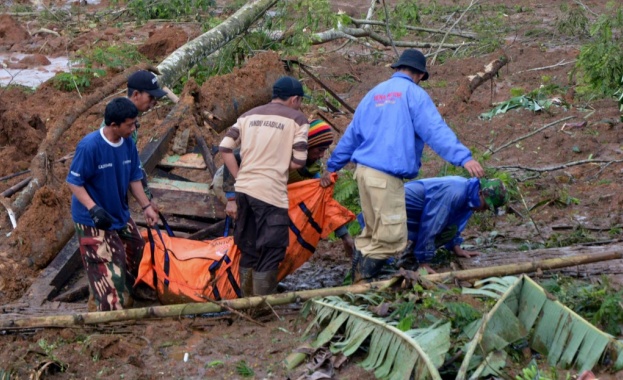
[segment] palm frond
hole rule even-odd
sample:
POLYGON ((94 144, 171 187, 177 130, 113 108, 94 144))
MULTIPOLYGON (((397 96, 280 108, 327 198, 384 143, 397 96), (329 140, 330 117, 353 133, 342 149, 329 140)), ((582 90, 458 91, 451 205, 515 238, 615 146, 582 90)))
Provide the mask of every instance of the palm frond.
POLYGON ((614 371, 623 368, 623 344, 595 327, 555 299, 550 299, 545 290, 527 276, 523 276, 511 284, 509 277, 506 282, 495 279, 483 286, 489 288, 479 293, 477 288, 469 293, 487 296, 491 293, 499 300, 488 314, 484 316, 479 324, 473 324, 465 333, 472 339, 468 345, 465 357, 456 380, 465 380, 469 368, 473 367, 476 356, 485 357, 490 353, 528 336, 529 332, 533 330, 530 342, 531 348, 547 357, 550 365, 565 368, 574 367, 580 371, 592 369, 607 350, 614 364, 614 371), (499 294, 506 285, 510 284, 501 296, 499 294))
POLYGON ((334 337, 342 325, 346 324, 343 339, 331 345, 331 352, 341 352, 347 356, 352 355, 370 336, 370 345, 368 355, 361 365, 364 369, 374 371, 376 377, 382 379, 403 379, 408 378, 413 374, 415 380, 426 379, 442 379, 436 369, 442 365, 446 354, 450 347, 450 322, 440 326, 434 325, 425 329, 416 329, 403 332, 385 320, 377 317, 361 307, 350 304, 337 297, 329 297, 313 301, 313 308, 316 313, 312 326, 321 323, 326 320, 330 321, 317 337, 312 346, 319 347, 325 344, 334 337))

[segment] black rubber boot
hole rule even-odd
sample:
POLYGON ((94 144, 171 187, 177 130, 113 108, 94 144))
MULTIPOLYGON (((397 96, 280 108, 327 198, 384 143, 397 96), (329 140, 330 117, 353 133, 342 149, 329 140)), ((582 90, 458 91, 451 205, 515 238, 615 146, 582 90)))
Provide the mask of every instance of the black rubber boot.
POLYGON ((354 272, 353 279, 353 284, 361 282, 370 282, 380 274, 381 270, 386 263, 386 259, 374 259, 364 256, 362 256, 358 261, 354 272))
POLYGON ((242 297, 250 297, 254 295, 253 292, 252 268, 239 267, 239 274, 240 288, 242 292, 242 297))
POLYGON ((263 295, 267 295, 275 293, 278 283, 277 279, 278 269, 264 272, 259 272, 253 271, 252 278, 253 290, 254 294, 259 296, 263 295))
POLYGON ((396 269, 402 268, 409 271, 416 271, 419 267, 419 263, 413 251, 415 247, 415 243, 412 241, 408 241, 407 245, 400 257, 395 264, 396 269))

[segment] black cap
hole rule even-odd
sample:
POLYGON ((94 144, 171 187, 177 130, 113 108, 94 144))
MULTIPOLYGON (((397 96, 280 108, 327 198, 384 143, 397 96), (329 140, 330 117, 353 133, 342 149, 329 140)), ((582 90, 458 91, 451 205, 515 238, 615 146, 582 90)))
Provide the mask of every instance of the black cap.
POLYGON ((302 84, 296 79, 289 76, 285 76, 280 78, 274 83, 273 88, 273 98, 288 98, 292 96, 296 96, 309 97, 304 92, 302 84))
POLYGON ((426 69, 426 59, 423 53, 418 50, 414 49, 408 49, 403 52, 398 61, 390 66, 393 68, 397 68, 401 66, 406 66, 414 69, 425 74, 422 80, 424 81, 428 79, 429 75, 426 69))
POLYGON ((160 88, 158 83, 157 76, 153 73, 149 71, 144 70, 140 70, 132 74, 128 79, 127 87, 135 90, 148 92, 149 94, 153 96, 157 99, 162 97, 166 95, 166 92, 160 88))

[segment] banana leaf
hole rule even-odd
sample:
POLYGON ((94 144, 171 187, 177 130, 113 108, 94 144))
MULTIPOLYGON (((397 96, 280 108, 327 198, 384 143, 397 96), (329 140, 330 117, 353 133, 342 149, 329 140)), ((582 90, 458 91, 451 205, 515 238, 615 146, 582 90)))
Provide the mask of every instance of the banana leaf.
POLYGON ((477 357, 484 358, 491 353, 522 338, 526 338, 531 330, 530 345, 532 349, 546 356, 550 365, 565 368, 575 367, 578 371, 589 370, 599 363, 601 358, 607 355, 613 363, 613 370, 617 371, 623 368, 623 343, 598 329, 565 306, 548 295, 545 290, 527 276, 523 276, 512 281, 512 277, 488 279, 481 289, 464 290, 465 293, 497 298, 497 302, 493 309, 483 317, 480 323, 473 326, 465 333, 472 339, 469 344, 457 380, 467 379, 468 368, 473 368, 473 359, 477 357))
POLYGON ((331 321, 319 334, 311 346, 319 347, 329 342, 345 323, 345 332, 341 340, 331 345, 332 353, 342 352, 345 356, 350 356, 362 346, 369 339, 369 346, 368 355, 361 365, 366 370, 373 371, 376 377, 380 379, 409 379, 412 375, 415 380, 431 379, 440 380, 441 378, 437 370, 443 363, 446 354, 450 348, 450 323, 446 323, 440 326, 436 324, 428 328, 402 331, 386 320, 375 316, 361 307, 350 304, 338 297, 328 297, 318 300, 312 300, 312 306, 317 315, 309 327, 321 324, 325 320, 331 321))

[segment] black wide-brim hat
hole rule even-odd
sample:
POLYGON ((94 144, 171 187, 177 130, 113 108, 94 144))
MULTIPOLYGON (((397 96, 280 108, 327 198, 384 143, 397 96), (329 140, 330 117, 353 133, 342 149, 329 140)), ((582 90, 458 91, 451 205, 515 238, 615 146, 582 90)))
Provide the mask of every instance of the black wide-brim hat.
POLYGON ((429 78, 429 74, 426 69, 426 58, 423 53, 418 50, 414 49, 408 49, 403 52, 398 61, 391 66, 391 68, 397 68, 401 66, 406 66, 414 69, 425 74, 422 80, 425 81, 429 78))

